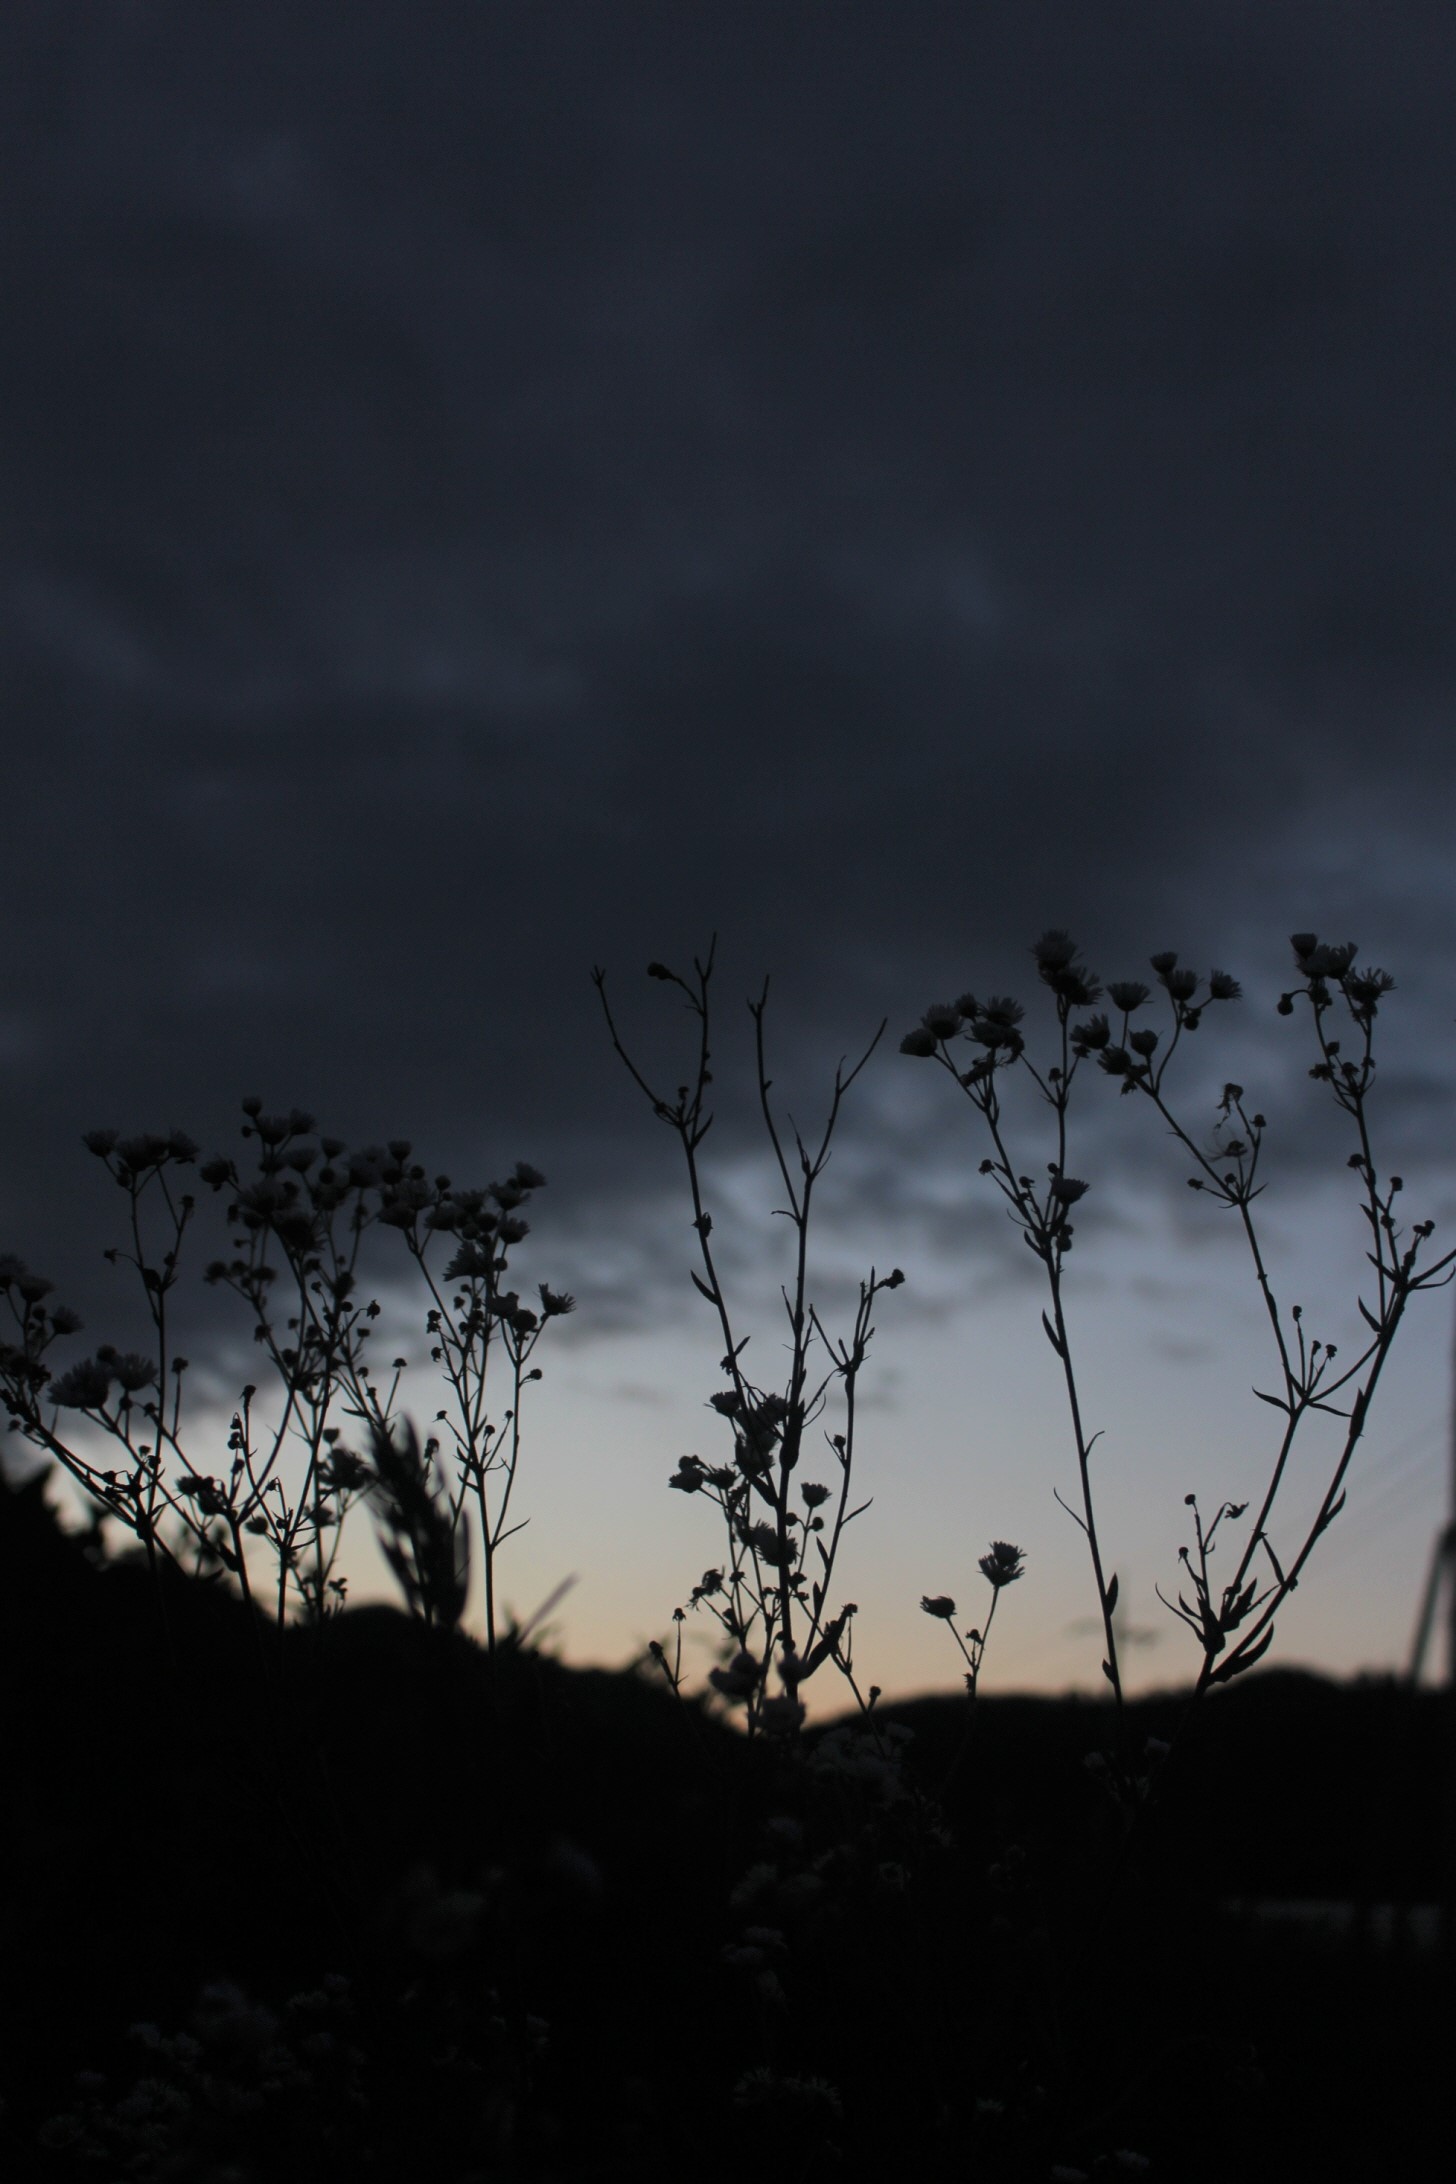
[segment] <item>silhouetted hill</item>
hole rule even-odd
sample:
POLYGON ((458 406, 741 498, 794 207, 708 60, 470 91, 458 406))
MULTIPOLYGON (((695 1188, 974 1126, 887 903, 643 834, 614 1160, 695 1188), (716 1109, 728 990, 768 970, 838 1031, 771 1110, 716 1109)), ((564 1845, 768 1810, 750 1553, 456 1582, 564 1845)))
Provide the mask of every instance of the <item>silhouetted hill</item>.
POLYGON ((733 1861, 734 1805, 720 1778, 753 1772, 759 1756, 724 1726, 638 1678, 572 1670, 539 1654, 503 1649, 493 1664, 473 1641, 377 1606, 283 1635, 222 1591, 165 1575, 160 1604, 150 1571, 138 1560, 97 1568, 52 1523, 38 1493, 5 1493, 0 1531, 0 1723, 12 1786, 5 1819, 0 2076, 12 2098, 42 2110, 77 2063, 94 2062, 134 2018, 180 2025, 203 1983, 225 1979, 281 1997, 340 1967, 377 2001, 404 1993, 425 1962, 493 1967, 508 2006, 589 2032, 597 1980, 607 1977, 624 2013, 660 2008, 661 1990, 639 1982, 641 1902, 659 1892, 673 1903, 672 1920, 653 1936, 653 1977, 690 1978, 721 1937, 701 1930, 713 1900, 733 1861))
MULTIPOLYGON (((1439 1876, 1437 1696, 1271 1670, 1209 1696, 1178 1739, 1127 1863, 1124 1807, 1107 1790, 1113 1716, 1105 1703, 1033 1697, 931 1697, 876 1712, 887 1742, 905 1729, 904 1783, 940 1805, 947 1848, 926 1837, 874 1744, 816 1729, 805 1767, 635 1675, 575 1669, 523 1648, 498 1651, 378 1606, 283 1634, 225 1593, 129 1562, 99 1565, 57 1529, 39 1492, 0 1491, 0 1726, 7 1771, 0 1912, 0 2150, 15 2175, 108 2174, 78 2158, 103 2109, 111 2173, 287 2184, 294 2177, 654 2178, 738 2173, 770 2143, 797 2177, 879 2175, 905 2160, 971 2159, 985 2177, 1045 2177, 1050 2163, 1129 2143, 1190 2184, 1297 2173, 1318 2137, 1324 2179, 1378 2140, 1379 2116, 1352 2079, 1326 2085, 1332 2040, 1355 2036, 1412 2113, 1441 2098, 1442 2076, 1414 2070, 1432 2015, 1435 1969, 1369 1959, 1335 1965, 1221 1918, 1221 1897, 1274 1894, 1429 1899, 1439 1876), (143 2108, 187 2095, 191 2121, 129 2110, 138 2078, 143 2108), (1284 2165, 1261 2167, 1239 2148, 1253 2127, 1284 2165), (787 2072, 799 2091, 768 2093, 753 2069, 787 2072), (77 2069, 102 2072, 105 2087, 77 2092, 77 2069), (1328 2130, 1303 2114, 1320 2087, 1328 2130), (838 2088, 838 2118, 812 2085, 838 2088)), ((1187 1701, 1175 1693, 1132 1706, 1128 1753, 1175 1735, 1187 1701)))
MULTIPOLYGON (((1340 1682, 1303 1670, 1270 1668, 1209 1692, 1190 1715, 1187 1690, 1148 1695, 1128 1704, 1127 1746, 1135 1761, 1151 1738, 1176 1747, 1158 1783, 1159 1827, 1150 1832, 1171 1877, 1211 1895, 1435 1901, 1441 1890, 1443 1693, 1387 1677, 1340 1682)), ((969 1740, 964 1698, 933 1696, 889 1706, 883 1714, 914 1729, 906 1767, 923 1786, 936 1791, 951 1774, 945 1800, 950 1818, 993 1850, 998 1838, 1029 1837, 1067 1845, 1108 1805, 1087 1757, 1114 1748, 1114 1719, 1109 1701, 990 1692, 980 1695, 969 1740)))

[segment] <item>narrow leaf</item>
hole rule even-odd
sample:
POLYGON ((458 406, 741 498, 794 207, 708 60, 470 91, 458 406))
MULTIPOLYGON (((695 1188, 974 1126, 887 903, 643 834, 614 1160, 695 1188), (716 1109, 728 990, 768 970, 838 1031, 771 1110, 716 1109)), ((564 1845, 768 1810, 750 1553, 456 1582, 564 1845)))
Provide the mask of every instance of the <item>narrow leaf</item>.
POLYGON ((719 1300, 717 1291, 706 1284, 698 1275, 696 1271, 690 1270, 690 1277, 698 1290, 710 1303, 717 1304, 719 1300))
POLYGON ((1109 1617, 1114 1613, 1117 1603, 1119 1588, 1118 1576, 1115 1572, 1110 1580, 1107 1590, 1106 1601, 1106 1612, 1109 1617))
POLYGON ((1279 1409, 1288 1416, 1289 1405, 1286 1399, 1254 1389, 1252 1390, 1259 1399, 1279 1409))
POLYGON ((1042 1322, 1050 1342, 1054 1350, 1059 1357, 1064 1357, 1064 1348, 1045 1311, 1042 1311, 1042 1322))
POLYGON ((1266 1533, 1260 1535, 1280 1586, 1284 1587, 1286 1582, 1283 1571, 1271 1542, 1266 1533))
POLYGON ((1102 1666, 1103 1672, 1109 1682, 1115 1684, 1116 1681, 1113 1670, 1109 1662, 1104 1659, 1102 1666))
POLYGON ((1220 1628, 1226 1632, 1233 1632, 1245 1618, 1253 1599, 1256 1582, 1251 1580, 1241 1593, 1235 1594, 1231 1590, 1225 1593, 1220 1616, 1220 1628))

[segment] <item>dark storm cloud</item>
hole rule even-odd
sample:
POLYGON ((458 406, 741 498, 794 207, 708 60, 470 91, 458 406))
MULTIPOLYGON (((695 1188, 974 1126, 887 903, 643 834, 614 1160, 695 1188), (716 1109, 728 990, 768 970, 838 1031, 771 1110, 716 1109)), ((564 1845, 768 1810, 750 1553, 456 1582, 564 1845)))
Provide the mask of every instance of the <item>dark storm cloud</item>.
MULTIPOLYGON (((6 124, 0 413, 12 941, 0 1033, 8 1239, 71 1261, 94 1226, 80 1127, 174 1121, 217 1136, 247 1090, 306 1102, 345 1134, 412 1133, 426 1158, 464 1173, 539 1157, 559 1190, 540 1222, 619 1238, 634 1278, 600 1285, 619 1321, 651 1316, 652 1267, 625 1238, 676 1174, 606 1048, 586 972, 605 961, 624 996, 650 954, 682 962, 721 928, 726 1010, 773 969, 786 1073, 815 1086, 889 1014, 883 1082, 905 1083, 893 1046, 923 1005, 966 984, 1027 989, 1028 942, 1045 923, 1071 923, 1108 976, 1168 944, 1281 979, 1291 925, 1359 937, 1445 1025, 1454 686, 1447 402, 1453 356, 1451 46, 1444 11, 1144 6, 1034 18, 1024 7, 742 8, 713 21, 664 6, 143 5, 9 10, 0 37, 6 124)), ((961 1125, 886 1091, 875 1111, 895 1149, 964 1158, 961 1125)), ((1413 1133, 1430 1123, 1444 1058, 1402 1049, 1391 1091, 1413 1133)))

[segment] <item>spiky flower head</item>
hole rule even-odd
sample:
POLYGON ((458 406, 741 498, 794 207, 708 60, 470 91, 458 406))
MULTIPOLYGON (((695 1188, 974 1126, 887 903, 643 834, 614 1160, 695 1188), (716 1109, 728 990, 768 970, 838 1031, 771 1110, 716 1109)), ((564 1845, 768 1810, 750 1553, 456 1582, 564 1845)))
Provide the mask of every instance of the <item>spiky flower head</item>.
POLYGON ((1348 982, 1348 996, 1358 1008, 1374 1012, 1381 997, 1395 989, 1395 979, 1382 969, 1371 969, 1354 975, 1348 982))
POLYGON ((997 1590, 1019 1579, 1024 1573, 1024 1551, 1010 1543, 997 1540, 992 1543, 990 1552, 979 1560, 979 1568, 990 1584, 997 1590))
POLYGON ((63 1408, 100 1409, 106 1402, 114 1377, 110 1368, 95 1358, 81 1361, 51 1381, 49 1391, 52 1401, 63 1408))
POLYGON ((935 1003, 926 1011, 922 1020, 924 1027, 938 1041, 950 1039, 960 1029, 962 1018, 961 1012, 953 1005, 946 1003, 935 1003))
POLYGON ((1032 947, 1039 971, 1043 973, 1064 969, 1071 964, 1077 952, 1076 945, 1064 929, 1047 929, 1032 947))

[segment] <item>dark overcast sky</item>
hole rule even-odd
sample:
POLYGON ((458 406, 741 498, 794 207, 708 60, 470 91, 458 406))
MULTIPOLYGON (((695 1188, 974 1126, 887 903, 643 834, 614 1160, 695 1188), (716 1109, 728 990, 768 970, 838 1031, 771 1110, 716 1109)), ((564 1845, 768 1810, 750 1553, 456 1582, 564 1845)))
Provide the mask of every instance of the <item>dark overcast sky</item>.
MULTIPOLYGON (((484 1179, 524 1155, 551 1174, 533 1242, 583 1300, 565 1346, 580 1410, 616 1392, 644 1527, 677 1525, 647 1629, 718 1550, 662 1478, 697 1436, 717 1357, 693 1314, 673 1149, 633 1098, 603 1039, 588 971, 604 962, 634 1025, 650 1021, 649 956, 684 962, 717 930, 729 1015, 770 970, 785 1073, 810 1107, 835 1059, 891 1017, 836 1234, 855 1265, 895 1255, 939 1302, 943 1373, 977 1354, 965 1304, 1006 1255, 991 1220, 967 1221, 979 1145, 893 1047, 927 1002, 968 985, 1025 990, 1034 935, 1067 924, 1108 976, 1169 945, 1243 975, 1249 995, 1222 1055, 1297 1089, 1290 1034, 1271 1014, 1295 927, 1353 939, 1401 980, 1389 1017, 1388 1128, 1434 1213, 1452 1209, 1453 436, 1456 46, 1448 5, 1245 4, 683 5, 274 0, 13 0, 0 18, 0 579, 8 937, 0 1011, 1 1243, 61 1278, 97 1323, 109 1208, 79 1131, 178 1123, 215 1146, 252 1089, 356 1138, 409 1134, 431 1164, 484 1179), (681 1398, 652 1337, 702 1343, 681 1398)), ((1351 1659, 1398 1651, 1438 1496, 1446 1306, 1417 1335, 1419 1401, 1401 1428, 1428 1471, 1400 1505, 1399 1554, 1351 1659)), ((995 1507, 940 1509, 958 1538, 1033 1527, 1002 1486, 995 1507)), ((885 1314, 886 1418, 926 1430, 885 1314)), ((1311 1208, 1318 1138, 1289 1129, 1288 1187, 1311 1208)), ((725 1069, 723 1139, 748 1189, 751 1139, 725 1069)), ((570 1489, 540 1486, 536 1537, 592 1494, 567 1464, 570 1489)), ((1135 1281, 1169 1297, 1176 1209, 1135 1281)), ((1026 1506, 1050 1507, 1051 1454, 1026 1506)))

